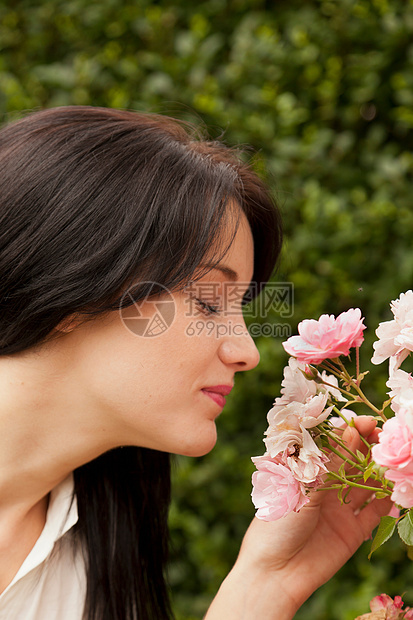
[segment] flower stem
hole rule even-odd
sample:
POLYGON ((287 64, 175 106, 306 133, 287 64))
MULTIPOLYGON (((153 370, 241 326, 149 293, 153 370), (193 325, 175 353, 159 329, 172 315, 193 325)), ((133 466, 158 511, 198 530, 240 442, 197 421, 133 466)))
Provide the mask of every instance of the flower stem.
POLYGON ((346 424, 348 427, 350 423, 347 419, 346 419, 342 412, 342 410, 338 409, 338 408, 335 404, 333 407, 333 411, 338 414, 339 418, 340 416, 346 424))
MULTIPOLYGON (((334 433, 332 433, 329 431, 323 428, 323 432, 331 439, 352 456, 358 462, 360 461, 359 460, 356 454, 348 448, 344 442, 334 433)), ((331 445, 329 445, 329 449, 332 449, 331 445)))
POLYGON ((360 381, 359 376, 360 372, 359 355, 359 347, 356 347, 356 382, 357 386, 360 386, 360 381))
POLYGON ((370 451, 372 447, 370 443, 365 439, 361 433, 359 433, 359 437, 360 439, 368 449, 370 451))
POLYGON ((379 488, 366 485, 359 484, 345 478, 342 478, 340 475, 330 471, 329 474, 335 479, 340 480, 343 484, 357 488, 359 488, 365 490, 370 490, 376 493, 377 491, 383 492, 389 495, 391 495, 391 491, 382 487, 379 487, 379 488))
POLYGON ((384 415, 383 410, 379 410, 374 404, 370 402, 361 389, 358 384, 358 381, 354 381, 354 380, 349 374, 344 365, 340 359, 336 362, 338 363, 342 371, 343 376, 346 378, 348 384, 352 386, 356 391, 364 403, 385 421, 387 421, 387 417, 384 415))
POLYGON ((338 378, 339 378, 343 377, 339 369, 335 366, 331 364, 327 363, 327 360, 325 360, 318 366, 324 370, 328 371, 329 372, 338 378))
MULTIPOLYGON (((363 471, 366 469, 363 467, 358 463, 346 457, 339 451, 330 445, 327 450, 329 450, 335 454, 345 462, 353 467, 355 467, 360 470, 363 471)), ((358 458, 355 454, 348 450, 352 456, 356 459, 358 458)), ((341 446, 345 449, 345 445, 341 446)), ((334 441, 336 441, 335 438, 334 441)))
MULTIPOLYGON (((343 410, 344 409, 339 410, 336 406, 333 406, 333 411, 335 411, 344 421, 348 426, 352 426, 351 425, 352 420, 348 421, 344 416, 342 412, 343 410)), ((366 447, 370 450, 371 446, 369 442, 362 436, 364 435, 359 434, 359 436, 362 441, 366 447)))

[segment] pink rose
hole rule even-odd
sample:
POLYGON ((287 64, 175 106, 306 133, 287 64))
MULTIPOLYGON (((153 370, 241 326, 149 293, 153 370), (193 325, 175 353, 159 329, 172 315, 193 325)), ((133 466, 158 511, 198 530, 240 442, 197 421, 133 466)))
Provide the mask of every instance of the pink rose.
POLYGON ((342 313, 336 318, 332 315, 322 315, 319 320, 305 320, 299 323, 298 328, 299 336, 291 336, 283 345, 286 352, 303 362, 317 364, 326 359, 333 359, 343 355, 349 355, 350 348, 360 346, 364 340, 363 331, 365 327, 360 309, 356 308, 342 313))
MULTIPOLYGON (((395 339, 399 336, 401 329, 396 320, 389 321, 380 323, 375 333, 379 339, 373 343, 374 353, 372 359, 371 358, 372 363, 376 365, 381 363, 390 357, 393 357, 400 353, 400 347, 395 344, 395 339)), ((400 360, 400 365, 403 360, 400 360)), ((405 356, 407 356, 407 352, 405 356)))
POLYGON ((274 404, 279 405, 284 405, 294 401, 304 403, 310 398, 316 395, 318 391, 318 385, 315 381, 309 380, 304 376, 306 365, 297 361, 295 358, 290 357, 288 363, 283 372, 284 376, 281 385, 281 397, 276 399, 274 404))
POLYGON ((266 437, 264 440, 265 445, 270 457, 274 458, 287 449, 302 444, 302 427, 300 426, 298 417, 294 411, 290 411, 288 407, 278 412, 271 418, 271 410, 269 413, 269 426, 265 432, 266 437))
POLYGON ((320 484, 322 481, 322 476, 328 472, 325 463, 329 462, 328 457, 321 452, 318 448, 310 434, 303 428, 302 442, 302 446, 296 446, 291 454, 291 449, 286 451, 283 457, 291 470, 295 478, 301 482, 306 484, 313 483, 320 484))
POLYGON ((413 404, 413 378, 411 374, 397 368, 390 376, 386 384, 391 390, 388 394, 392 398, 391 407, 396 413, 404 406, 408 406, 413 404))
POLYGON ((388 610, 395 605, 396 599, 400 599, 398 602, 396 609, 401 609, 402 605, 401 597, 396 597, 395 601, 388 595, 383 593, 383 594, 377 596, 373 598, 370 602, 370 607, 371 611, 378 611, 382 609, 388 610))
POLYGON ((399 470, 388 469, 385 473, 385 478, 386 478, 394 482, 394 488, 391 497, 392 501, 398 505, 408 509, 413 508, 413 463, 406 468, 399 470))
POLYGON ((304 410, 301 412, 300 419, 300 424, 305 428, 313 428, 325 420, 329 415, 333 409, 332 404, 330 407, 324 408, 328 397, 327 393, 320 392, 317 396, 315 396, 308 400, 304 406, 304 410))
POLYGON ((413 291, 409 290, 401 295, 397 300, 392 301, 390 305, 394 318, 393 320, 380 323, 376 331, 379 340, 373 344, 374 354, 371 360, 373 364, 379 364, 390 357, 393 361, 392 366, 397 369, 413 348, 413 291))
POLYGON ((321 392, 315 396, 309 398, 306 403, 302 403, 293 401, 286 404, 278 404, 281 399, 276 399, 276 403, 267 415, 269 426, 275 429, 278 427, 285 429, 291 426, 298 429, 298 424, 306 428, 311 428, 316 426, 325 420, 332 410, 332 406, 325 408, 327 401, 328 395, 321 392), (295 421, 286 424, 285 419, 288 418, 295 421))
POLYGON ((288 467, 265 455, 251 458, 258 470, 252 474, 253 489, 251 494, 253 502, 257 510, 256 516, 265 521, 273 521, 285 516, 293 511, 298 512, 302 506, 306 504, 309 500, 306 496, 304 487, 295 479, 288 467))
POLYGON ((403 469, 413 461, 413 416, 412 412, 406 409, 400 409, 394 417, 386 421, 379 436, 379 443, 372 447, 372 455, 373 459, 378 465, 395 469, 403 469))
POLYGON ((385 609, 385 616, 386 620, 398 620, 403 618, 407 619, 412 617, 411 614, 410 608, 403 609, 403 602, 401 596, 395 596, 394 600, 385 593, 375 597, 370 601, 370 608, 372 612, 378 612, 385 609))
MULTIPOLYGON (((337 378, 332 375, 328 375, 324 370, 321 374, 322 380, 336 387, 326 386, 308 378, 303 374, 309 369, 304 362, 298 362, 296 358, 290 357, 287 365, 284 369, 284 377, 281 386, 281 391, 282 397, 275 399, 274 405, 284 405, 293 402, 307 403, 313 397, 321 393, 325 393, 335 398, 336 400, 345 401, 338 388, 338 383, 337 378)), ((318 376, 317 370, 314 376, 318 376)))

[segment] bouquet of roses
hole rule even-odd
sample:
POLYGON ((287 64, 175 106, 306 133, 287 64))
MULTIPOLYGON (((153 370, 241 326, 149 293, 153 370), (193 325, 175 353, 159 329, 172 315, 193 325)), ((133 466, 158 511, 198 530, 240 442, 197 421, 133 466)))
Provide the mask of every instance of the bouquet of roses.
POLYGON ((381 594, 381 595, 374 597, 370 602, 371 613, 367 613, 357 617, 355 620, 413 620, 413 609, 409 607, 405 607, 401 597, 397 596, 393 599, 386 594, 381 594))
POLYGON ((268 414, 268 428, 265 435, 266 454, 252 458, 257 470, 253 475, 252 499, 257 510, 256 517, 269 521, 278 519, 293 511, 298 512, 309 500, 309 492, 321 487, 337 489, 339 498, 344 502, 351 487, 363 487, 379 498, 389 495, 399 509, 396 516, 383 516, 373 542, 371 553, 391 537, 396 528, 401 539, 409 546, 413 546, 413 377, 399 367, 413 349, 413 291, 409 290, 390 304, 394 319, 381 324, 376 331, 379 340, 374 343, 373 363, 378 364, 389 359, 388 399, 378 407, 370 401, 362 390, 362 383, 368 373, 359 371, 359 349, 364 339, 364 320, 359 309, 351 309, 336 318, 332 315, 322 315, 319 320, 304 320, 298 326, 299 335, 290 337, 283 345, 291 357, 284 371, 281 393, 268 414), (353 423, 352 418, 367 411, 375 417, 380 430, 373 443, 362 437, 365 447, 363 451, 352 452, 342 440, 342 426, 353 423), (345 364, 342 358, 350 357, 351 349, 355 349, 352 373, 345 364), (328 468, 332 455, 342 463, 340 467, 328 468))

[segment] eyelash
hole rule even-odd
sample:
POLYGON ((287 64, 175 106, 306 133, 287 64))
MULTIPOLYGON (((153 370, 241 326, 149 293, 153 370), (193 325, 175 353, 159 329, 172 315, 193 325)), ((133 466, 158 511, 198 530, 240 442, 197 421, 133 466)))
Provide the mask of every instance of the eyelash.
POLYGON ((202 312, 208 316, 214 315, 219 313, 219 307, 217 306, 211 305, 198 298, 195 298, 195 302, 196 301, 198 306, 202 312))

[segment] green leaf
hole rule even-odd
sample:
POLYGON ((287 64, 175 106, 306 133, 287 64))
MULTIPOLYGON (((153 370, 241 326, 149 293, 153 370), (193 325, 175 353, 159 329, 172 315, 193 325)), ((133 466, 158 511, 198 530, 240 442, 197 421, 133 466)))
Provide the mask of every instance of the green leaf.
POLYGON ((356 454, 359 460, 362 462, 364 461, 366 457, 365 456, 360 450, 356 450, 356 454))
POLYGON ((408 546, 407 549, 407 555, 410 560, 413 561, 413 546, 408 546))
POLYGON ((345 496, 344 494, 343 502, 342 503, 346 504, 350 503, 350 500, 348 500, 348 496, 351 491, 351 487, 349 486, 344 488, 343 491, 345 491, 345 496))
POLYGON ((366 482, 368 478, 369 478, 373 471, 375 464, 373 460, 368 466, 365 471, 363 475, 363 479, 365 483, 366 482))
POLYGON ((330 447, 330 444, 328 438, 325 434, 320 434, 318 438, 317 438, 319 442, 319 447, 323 447, 328 448, 330 447))
POLYGON ((373 552, 375 551, 391 537, 395 529, 396 525, 396 518, 389 516, 385 516, 381 518, 376 534, 372 543, 372 546, 368 558, 370 559, 373 552))
POLYGON ((388 497, 388 493, 382 491, 378 491, 375 493, 375 497, 378 499, 383 499, 387 497, 388 497))
POLYGON ((398 522, 398 532, 400 537, 407 546, 413 546, 413 511, 411 510, 398 522))
POLYGON ((384 402, 383 401, 382 410, 383 412, 391 403, 392 402, 392 398, 389 399, 384 402))

